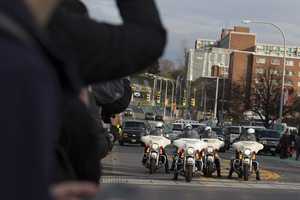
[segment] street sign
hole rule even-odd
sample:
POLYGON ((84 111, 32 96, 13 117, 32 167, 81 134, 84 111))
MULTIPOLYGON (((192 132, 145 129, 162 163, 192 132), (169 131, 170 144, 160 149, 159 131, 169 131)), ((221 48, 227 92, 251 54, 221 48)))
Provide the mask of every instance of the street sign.
POLYGON ((224 119, 222 119, 218 120, 222 123, 224 123, 224 119))
POLYGON ((215 127, 217 126, 217 123, 212 123, 212 126, 215 127))
POLYGON ((276 131, 284 131, 284 126, 282 125, 276 125, 276 131))
POLYGON ((217 118, 213 117, 212 119, 212 123, 217 123, 217 118))

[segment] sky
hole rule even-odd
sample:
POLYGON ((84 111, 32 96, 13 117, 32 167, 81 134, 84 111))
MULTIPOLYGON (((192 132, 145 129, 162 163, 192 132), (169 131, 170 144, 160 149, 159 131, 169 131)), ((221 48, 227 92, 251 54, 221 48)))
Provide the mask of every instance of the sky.
MULTIPOLYGON (((244 25, 241 21, 244 19, 255 21, 262 21, 274 23, 282 29, 286 37, 286 45, 300 47, 300 20, 298 21, 300 10, 300 0, 246 0, 205 0, 155 0, 163 24, 167 31, 167 44, 161 59, 165 58, 173 61, 177 67, 176 58, 180 53, 180 42, 185 38, 188 42, 190 49, 194 49, 195 39, 206 39, 219 40, 220 38, 222 29, 227 28, 232 29, 236 26, 250 27, 250 33, 257 33, 257 43, 283 45, 283 37, 279 29, 272 25, 253 23, 244 25)), ((82 0, 88 8, 90 17, 101 22, 108 22, 114 24, 118 24, 122 23, 119 13, 114 0, 82 0)))

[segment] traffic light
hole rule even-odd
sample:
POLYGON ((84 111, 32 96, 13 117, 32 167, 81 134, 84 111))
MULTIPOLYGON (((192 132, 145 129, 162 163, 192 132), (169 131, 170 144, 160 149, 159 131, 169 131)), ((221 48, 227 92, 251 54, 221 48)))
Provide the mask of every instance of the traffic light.
POLYGON ((147 94, 147 102, 150 102, 150 94, 147 94))
POLYGON ((160 109, 162 110, 163 109, 163 105, 162 103, 160 109))
POLYGON ((187 105, 186 104, 186 98, 184 96, 183 101, 183 106, 187 105))
POLYGON ((138 104, 138 108, 140 108, 142 106, 140 102, 138 104))
POLYGON ((157 95, 157 103, 160 103, 160 95, 157 95))
POLYGON ((191 106, 195 106, 195 99, 193 98, 191 98, 191 106))

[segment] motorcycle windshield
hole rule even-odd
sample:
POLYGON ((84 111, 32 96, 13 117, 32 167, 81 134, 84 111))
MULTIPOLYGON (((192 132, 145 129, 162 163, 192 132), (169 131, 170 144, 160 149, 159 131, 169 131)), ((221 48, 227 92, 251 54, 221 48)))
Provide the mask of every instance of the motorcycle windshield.
POLYGON ((198 134, 196 130, 184 130, 180 136, 178 137, 183 138, 198 139, 200 139, 198 134))
POLYGON ((163 129, 156 128, 158 129, 151 131, 149 135, 162 136, 164 136, 163 129))
POLYGON ((203 138, 210 139, 217 139, 217 135, 216 132, 212 131, 207 131, 203 133, 202 138, 205 139, 203 138))
POLYGON ((241 134, 239 141, 256 141, 256 138, 254 134, 242 133, 244 134, 241 134))

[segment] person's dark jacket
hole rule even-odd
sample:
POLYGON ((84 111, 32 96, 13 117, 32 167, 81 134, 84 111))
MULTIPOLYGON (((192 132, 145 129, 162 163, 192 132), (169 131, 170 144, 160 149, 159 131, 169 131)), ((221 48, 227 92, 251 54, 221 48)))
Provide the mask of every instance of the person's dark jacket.
POLYGON ((166 42, 166 32, 161 23, 157 9, 153 0, 117 0, 117 4, 124 24, 116 26, 104 23, 99 23, 87 18, 83 14, 68 10, 63 6, 57 9, 48 27, 51 37, 60 48, 76 63, 79 73, 87 84, 121 78, 127 75, 133 74, 146 68, 162 55, 166 42))
POLYGON ((59 131, 62 111, 62 94, 77 95, 77 86, 75 79, 71 78, 64 63, 49 41, 43 34, 26 5, 20 0, 0 0, 0 52, 1 56, 0 63, 0 79, 1 87, 0 91, 1 95, 0 106, 1 113, 0 118, 0 158, 1 162, 0 171, 0 189, 1 199, 12 200, 18 199, 45 200, 50 199, 49 195, 50 171, 50 162, 53 151, 53 138, 55 133, 59 131), (12 32, 5 26, 7 18, 13 21, 14 26, 18 27, 22 31, 12 32), (31 40, 36 45, 32 45, 31 40), (25 182, 19 180, 25 180, 25 182))
POLYGON ((280 140, 280 142, 279 142, 282 148, 287 148, 288 147, 290 143, 289 138, 286 134, 283 134, 280 140))

